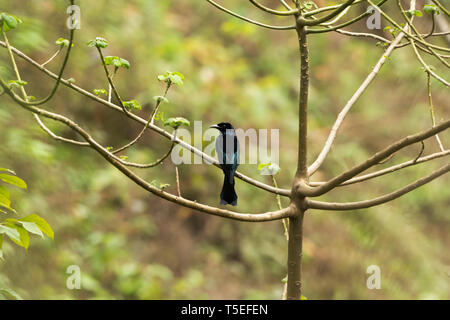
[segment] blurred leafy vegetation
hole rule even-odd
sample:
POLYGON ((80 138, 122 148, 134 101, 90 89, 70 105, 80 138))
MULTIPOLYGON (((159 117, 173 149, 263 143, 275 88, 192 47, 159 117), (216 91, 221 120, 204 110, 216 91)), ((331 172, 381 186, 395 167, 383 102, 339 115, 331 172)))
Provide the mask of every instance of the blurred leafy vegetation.
MULTIPOLYGON (((55 241, 37 241, 30 244, 33 250, 15 250, 5 241, 3 250, 8 259, 0 263, 0 284, 15 290, 24 298, 47 299, 98 299, 102 298, 147 299, 205 299, 210 298, 277 299, 281 297, 287 249, 281 223, 245 224, 202 215, 159 199, 141 190, 104 162, 92 151, 54 142, 39 129, 31 115, 3 97, 0 101, 0 164, 14 170, 28 182, 30 193, 11 190, 19 213, 35 210, 50 223, 55 231, 55 241), (68 290, 65 285, 68 265, 79 265, 82 273, 82 290, 68 290)), ((238 128, 280 128, 280 173, 276 176, 279 186, 288 187, 295 172, 298 80, 298 53, 295 33, 264 30, 227 16, 201 1, 173 0, 81 1, 82 19, 65 77, 73 77, 79 85, 91 91, 108 86, 96 52, 85 45, 89 40, 103 37, 110 42, 104 50, 106 57, 123 57, 130 67, 129 71, 114 78, 124 100, 139 102, 141 116, 149 114, 154 103, 153 97, 165 88, 155 79, 166 70, 179 70, 187 77, 182 88, 169 92, 170 107, 164 106, 160 118, 182 117, 191 120, 203 120, 204 126, 227 120, 238 128)), ((388 298, 399 299, 450 298, 450 232, 450 192, 448 175, 392 203, 362 211, 341 213, 311 212, 305 218, 304 265, 304 294, 310 299, 345 299, 388 298), (372 264, 380 266, 382 274, 381 290, 368 290, 365 284, 367 267, 372 264)), ((347 120, 327 163, 314 178, 323 180, 361 161, 393 140, 431 125, 427 110, 426 77, 407 48, 395 52, 369 90, 364 94, 347 120)), ((319 152, 337 113, 368 73, 383 51, 375 42, 365 39, 355 39, 336 34, 311 36, 310 161, 319 152)), ((8 33, 11 44, 42 63, 54 52, 57 39, 67 37, 65 1, 4 0, 0 11, 13 12, 23 22, 16 31, 8 33)), ((88 128, 104 145, 119 146, 134 138, 141 127, 66 88, 60 88, 53 100, 45 107, 71 116, 88 128)), ((328 200, 342 201, 369 198, 395 189, 423 175, 448 160, 440 160, 359 185, 342 188, 328 196, 328 200)), ((181 191, 185 197, 216 205, 222 177, 220 171, 207 165, 180 165, 181 191)), ((241 210, 257 212, 277 208, 276 197, 237 180, 241 210)), ((128 158, 142 162, 152 162, 167 150, 171 143, 147 132, 138 146, 127 151, 128 158)), ((19 66, 30 93, 39 98, 52 88, 54 82, 19 59, 19 66)), ((174 166, 168 161, 161 167, 142 171, 147 181, 160 181, 173 191, 176 186, 174 166)), ((268 17, 243 1, 229 0, 226 4, 242 14, 279 24, 290 22, 287 18, 268 17)), ((433 80, 433 99, 438 119, 449 117, 449 93, 433 80)), ((13 78, 6 51, 0 49, 1 73, 13 78)), ((414 158, 419 150, 411 147, 388 163, 414 158)), ((244 173, 258 178, 257 165, 240 165, 244 173)), ((71 137, 72 133, 49 121, 49 125, 56 133, 71 137)), ((45 67, 57 71, 63 58, 61 54, 45 67)), ((437 144, 431 138, 426 145, 426 152, 437 151, 437 144)), ((441 138, 448 147, 450 140, 447 132, 441 138)), ((351 28, 365 28, 364 21, 351 28)))

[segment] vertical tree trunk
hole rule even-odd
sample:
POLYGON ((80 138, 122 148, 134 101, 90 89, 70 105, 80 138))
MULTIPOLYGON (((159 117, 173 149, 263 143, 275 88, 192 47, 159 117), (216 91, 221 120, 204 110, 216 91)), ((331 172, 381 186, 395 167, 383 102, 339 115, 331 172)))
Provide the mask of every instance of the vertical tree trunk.
POLYGON ((298 162, 296 174, 292 188, 291 199, 292 201, 291 206, 295 208, 296 216, 289 219, 288 267, 288 273, 287 296, 287 300, 297 300, 301 299, 302 288, 301 277, 302 245, 303 229, 302 229, 305 210, 303 205, 304 199, 298 192, 298 186, 300 182, 308 179, 307 158, 307 118, 309 83, 309 56, 306 29, 297 23, 297 30, 299 43, 300 57, 300 85, 299 108, 299 125, 298 148, 298 162))
POLYGON ((301 297, 301 280, 302 282, 301 275, 302 249, 302 242, 303 232, 302 228, 303 222, 304 212, 300 211, 299 215, 295 217, 289 219, 289 232, 288 255, 288 277, 287 296, 287 300, 299 300, 301 297))

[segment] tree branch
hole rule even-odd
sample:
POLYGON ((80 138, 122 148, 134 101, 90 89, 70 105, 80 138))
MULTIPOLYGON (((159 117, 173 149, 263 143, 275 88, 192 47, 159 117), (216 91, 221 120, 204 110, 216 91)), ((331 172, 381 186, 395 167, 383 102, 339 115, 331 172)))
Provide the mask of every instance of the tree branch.
POLYGON ((406 30, 399 25, 395 20, 390 17, 382 10, 377 5, 373 4, 371 0, 367 0, 370 4, 378 10, 382 16, 398 29, 403 31, 408 39, 412 39, 428 47, 431 47, 435 49, 447 52, 450 52, 450 48, 447 48, 435 45, 427 42, 421 39, 416 37, 406 30))
MULTIPOLYGON (((337 9, 342 5, 340 4, 337 5, 329 6, 315 9, 304 13, 303 17, 308 17, 313 16, 320 13, 337 9)), ((363 2, 367 0, 357 0, 350 5, 352 6, 363 2)))
MULTIPOLYGON (((48 128, 42 121, 37 114, 34 114, 34 118, 43 131, 50 135, 55 140, 73 144, 81 146, 86 146, 89 145, 85 142, 81 142, 74 140, 65 138, 57 135, 48 128)), ((20 73, 13 55, 12 49, 5 31, 1 27, 1 30, 5 43, 4 43, 8 51, 10 58, 17 80, 22 80, 20 73)), ((24 86, 19 87, 25 102, 29 102, 28 94, 26 92, 24 86)))
MULTIPOLYGON (((178 138, 174 139, 174 136, 168 132, 153 124, 149 124, 148 129, 153 131, 166 138, 178 144, 182 147, 217 167, 220 168, 218 161, 216 159, 209 156, 198 149, 178 138)), ((117 112, 123 113, 123 109, 119 106, 113 103, 107 101, 80 87, 63 79, 60 80, 62 84, 105 106, 117 112)), ((235 176, 243 181, 269 192, 281 195, 286 197, 290 197, 290 190, 286 189, 275 188, 262 182, 253 179, 239 172, 235 172, 235 176)), ((55 79, 58 77, 54 73, 43 67, 38 63, 14 47, 11 47, 12 51, 17 55, 50 77, 55 79)), ((132 113, 129 113, 129 118, 144 125, 148 122, 148 121, 132 113)), ((0 46, 7 47, 4 42, 0 41, 0 46)))
MULTIPOLYGON (((69 34, 69 43, 65 57, 57 78, 57 80, 53 88, 47 97, 42 99, 42 100, 30 102, 26 100, 21 99, 20 97, 16 95, 12 97, 12 98, 18 102, 30 105, 35 105, 33 106, 41 105, 47 102, 53 97, 57 90, 59 86, 66 66, 69 59, 70 54, 72 47, 74 35, 74 28, 71 28, 69 34)), ((70 0, 71 5, 74 5, 74 0, 70 0)), ((2 32, 4 32, 3 29, 2 27, 2 32)))
POLYGON ((316 20, 309 20, 305 18, 301 17, 298 18, 298 22, 300 25, 307 26, 314 26, 327 21, 335 17, 349 6, 352 5, 355 0, 347 0, 346 2, 339 6, 339 7, 329 14, 316 20))
MULTIPOLYGON (((412 17, 411 19, 407 16, 406 12, 403 7, 400 0, 397 0, 397 4, 403 16, 407 23, 417 36, 417 37, 425 43, 424 39, 412 22, 412 17)), ((432 53, 430 54, 436 57, 436 58, 448 68, 450 68, 450 64, 447 62, 438 54, 432 49, 430 45, 426 45, 424 44, 427 49, 432 53)))
MULTIPOLYGON (((309 176, 313 175, 320 167, 322 165, 330 151, 339 129, 348 113, 360 97, 368 87, 376 76, 388 58, 392 53, 398 43, 402 40, 404 36, 404 32, 402 32, 396 36, 396 37, 380 58, 375 66, 358 89, 350 99, 339 114, 333 126, 325 144, 322 150, 317 158, 308 168, 308 172, 309 176)), ((408 28, 405 25, 404 29, 408 28)))
MULTIPOLYGON (((325 28, 315 29, 308 29, 307 33, 324 33, 334 31, 350 25, 370 15, 371 15, 371 13, 367 11, 366 12, 348 21, 338 25, 325 28)), ((387 0, 382 0, 376 5, 380 6, 384 4, 387 0)))
POLYGON ((409 38, 410 43, 416 56, 426 71, 428 73, 436 79, 448 87, 450 87, 450 82, 449 82, 441 77, 433 71, 423 59, 419 52, 418 51, 415 43, 413 39, 409 38))
POLYGON ((262 5, 255 0, 249 0, 253 5, 262 10, 266 12, 271 14, 283 16, 287 16, 294 15, 299 13, 299 11, 298 9, 294 9, 287 11, 282 11, 274 10, 265 6, 262 5))
MULTIPOLYGON (((431 85, 431 77, 430 73, 427 72, 427 88, 429 107, 430 111, 430 115, 433 128, 436 124, 435 116, 434 112, 434 108, 432 100, 431 85)), ((439 146, 439 147, 442 152, 446 150, 445 149, 440 139, 438 134, 436 134, 435 137, 439 146)))
POLYGON ((445 8, 438 0, 432 0, 432 2, 436 4, 442 12, 443 11, 449 18, 450 16, 450 11, 445 8))
MULTIPOLYGON (((387 174, 412 166, 426 162, 449 155, 450 154, 450 150, 445 150, 441 152, 434 153, 430 155, 422 157, 401 163, 387 168, 374 172, 361 176, 356 177, 346 181, 338 186, 345 186, 368 180, 374 178, 387 174)), ((324 182, 310 182, 309 185, 312 186, 320 186, 326 183, 324 182)))
MULTIPOLYGON (((138 135, 131 141, 127 144, 117 149, 113 152, 115 154, 120 152, 130 147, 136 143, 138 142, 138 141, 143 135, 146 131, 150 123, 153 124, 154 122, 154 118, 163 100, 164 99, 158 99, 156 103, 155 107, 150 116, 147 122, 138 135)), ((168 91, 169 90, 171 85, 170 86, 170 82, 166 87, 163 97, 164 98, 166 98, 168 91)), ((169 153, 169 155, 172 150, 174 146, 174 144, 172 144, 171 151, 170 149, 169 153)), ((174 136, 175 138, 175 134, 174 132, 174 136)))
POLYGON ((368 208, 379 205, 384 203, 389 202, 402 196, 447 173, 450 171, 450 164, 447 164, 429 175, 414 182, 394 192, 373 199, 355 202, 343 203, 334 203, 324 202, 312 200, 307 199, 307 204, 308 208, 314 209, 327 210, 334 210, 338 211, 347 210, 354 210, 368 208))
POLYGON ((285 0, 280 0, 281 4, 287 9, 289 10, 293 10, 286 2, 285 0))
POLYGON ((301 184, 300 191, 304 196, 319 196, 331 190, 337 186, 364 171, 377 164, 382 160, 405 147, 428 138, 450 127, 450 120, 448 120, 434 127, 416 134, 408 136, 392 144, 383 150, 378 152, 360 165, 358 165, 347 171, 330 180, 324 184, 318 187, 311 187, 305 183, 301 184))
POLYGON ((244 21, 260 26, 266 28, 276 30, 288 30, 295 29, 295 25, 287 26, 274 26, 261 23, 238 14, 222 6, 211 0, 205 0, 220 10, 225 12, 244 21))
MULTIPOLYGON (((59 114, 53 113, 37 107, 21 103, 17 103, 27 110, 53 120, 63 123, 83 137, 95 151, 96 151, 107 161, 138 185, 157 196, 182 206, 197 210, 204 213, 242 221, 253 222, 260 222, 278 220, 292 216, 292 208, 288 207, 281 210, 257 214, 239 213, 206 205, 179 197, 164 191, 152 185, 141 178, 119 161, 118 158, 111 153, 104 147, 97 142, 83 129, 75 122, 59 114)), ((0 84, 9 96, 13 97, 13 93, 9 88, 6 82, 0 78, 0 84)))

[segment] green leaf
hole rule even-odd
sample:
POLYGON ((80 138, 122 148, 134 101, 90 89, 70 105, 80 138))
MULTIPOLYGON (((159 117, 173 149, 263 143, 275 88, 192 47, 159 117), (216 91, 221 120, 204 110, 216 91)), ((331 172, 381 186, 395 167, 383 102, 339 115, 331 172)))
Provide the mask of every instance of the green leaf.
POLYGON ((7 32, 13 29, 17 28, 18 25, 22 23, 22 20, 17 17, 13 15, 8 14, 3 12, 3 13, 0 14, 0 23, 4 31, 7 32))
POLYGON ((8 84, 11 89, 15 88, 19 88, 23 86, 27 85, 27 82, 22 80, 10 80, 9 79, 8 84))
POLYGON ((4 168, 0 168, 0 172, 7 172, 13 175, 15 175, 17 174, 13 171, 9 169, 4 168))
POLYGON ((72 84, 76 82, 77 81, 73 78, 69 78, 68 80, 67 78, 67 82, 70 84, 72 84))
POLYGON ((168 187, 170 186, 170 184, 164 183, 162 183, 157 180, 152 180, 150 184, 162 190, 163 190, 168 187))
POLYGON ((130 65, 129 61, 125 60, 127 59, 120 58, 119 61, 120 59, 121 66, 127 69, 131 68, 130 67, 130 65))
POLYGON ((15 229, 18 232, 19 236, 19 240, 15 237, 10 237, 11 240, 18 245, 24 247, 22 248, 28 249, 29 245, 29 239, 30 241, 29 235, 26 229, 20 225, 15 224, 11 223, 4 223, 3 226, 5 226, 11 229, 15 229))
POLYGON ((116 67, 116 68, 123 67, 127 69, 131 68, 130 67, 130 63, 126 60, 122 58, 120 58, 116 56, 107 56, 103 58, 106 65, 112 65, 116 67))
POLYGON ((184 75, 179 72, 173 72, 167 71, 165 74, 161 75, 158 76, 158 80, 164 82, 165 82, 169 85, 175 84, 180 86, 183 85, 184 75))
POLYGON ((162 96, 154 96, 153 98, 156 102, 160 103, 161 102, 169 103, 169 101, 166 97, 162 96))
POLYGON ((304 8, 308 10, 311 10, 313 8, 313 4, 309 2, 305 3, 304 4, 304 8))
POLYGON ((3 198, 3 202, 5 203, 9 202, 8 206, 10 204, 10 194, 8 190, 4 187, 0 185, 0 202, 1 202, 3 198))
POLYGON ((277 163, 265 163, 267 164, 262 164, 258 165, 258 170, 259 170, 261 175, 270 175, 274 176, 274 175, 278 174, 281 169, 280 168, 277 163))
POLYGON ((301 295, 301 299, 299 300, 308 300, 306 296, 301 295))
MULTIPOLYGON (((3 205, 5 204, 0 203, 0 207, 7 209, 10 211, 15 212, 13 213, 17 213, 16 210, 9 206, 3 205)), ((3 210, 0 210, 0 212, 5 213, 3 214, 8 214, 8 212, 3 210)))
POLYGON ((19 221, 26 222, 32 222, 36 224, 36 225, 42 232, 53 240, 54 240, 54 233, 52 229, 45 219, 36 214, 32 214, 20 219, 19 220, 19 221))
POLYGON ((427 4, 423 6, 423 11, 428 14, 440 14, 439 8, 436 5, 432 4, 427 4))
POLYGON ((404 11, 409 18, 410 16, 410 18, 414 16, 421 17, 422 17, 423 14, 422 13, 420 10, 406 10, 408 11, 404 11))
POLYGON ((160 185, 160 189, 164 190, 166 188, 170 186, 170 184, 165 183, 161 183, 160 185))
POLYGON ((165 75, 158 75, 157 79, 160 81, 164 82, 167 81, 168 77, 165 75))
MULTIPOLYGON (((0 207, 7 209, 15 213, 17 213, 16 210, 15 210, 9 206, 1 202, 0 203, 0 207)), ((0 210, 0 212, 7 214, 9 212, 3 211, 5 210, 0 210)))
POLYGON ((3 224, 0 224, 0 234, 6 234, 11 240, 13 239, 17 241, 20 241, 20 236, 19 232, 15 229, 3 224))
POLYGON ((106 96, 108 95, 108 92, 104 89, 94 89, 93 91, 95 95, 99 96, 103 94, 106 96))
POLYGON ((111 65, 113 60, 116 59, 118 59, 118 57, 114 56, 105 56, 104 59, 104 63, 107 65, 111 65))
POLYGON ((280 281, 283 283, 287 283, 288 279, 288 277, 286 276, 280 281))
POLYGON ((5 297, 5 299, 9 296, 17 300, 23 300, 23 298, 18 294, 14 291, 10 289, 6 288, 0 288, 0 295, 4 297, 5 297), (7 296, 6 297, 5 294, 7 295, 7 296))
POLYGON ((10 206, 11 202, 9 198, 9 197, 6 196, 0 193, 0 204, 1 206, 6 208, 11 209, 10 206))
POLYGON ((190 126, 190 122, 186 119, 181 117, 174 117, 176 118, 171 118, 167 119, 164 123, 165 126, 169 126, 175 129, 179 128, 182 125, 190 126))
POLYGON ((16 186, 23 189, 27 189, 27 187, 26 182, 21 179, 15 176, 6 174, 0 174, 0 180, 1 180, 6 183, 16 186))
POLYGON ((136 100, 132 100, 128 101, 124 101, 123 104, 127 110, 135 109, 137 110, 141 110, 142 108, 138 101, 136 100))
POLYGON ((121 158, 120 159, 124 160, 122 161, 127 161, 128 160, 128 156, 123 155, 119 157, 121 158))
POLYGON ((93 40, 88 41, 87 45, 90 47, 104 48, 108 47, 108 41, 105 39, 101 37, 97 37, 93 40))
MULTIPOLYGON (((62 38, 58 38, 55 43, 57 45, 61 47, 61 48, 65 47, 69 47, 70 41, 68 39, 62 38)), ((72 44, 72 48, 74 46, 73 42, 72 44)))
POLYGON ((165 122, 165 113, 163 111, 159 111, 155 116, 155 120, 159 120, 163 122, 165 122))
POLYGON ((40 236, 43 238, 44 238, 44 234, 43 233, 36 224, 37 223, 32 222, 28 222, 20 221, 21 220, 17 221, 29 232, 33 234, 35 234, 40 236))
POLYGON ((183 85, 183 81, 181 77, 179 75, 173 74, 174 75, 170 75, 169 78, 171 83, 175 84, 180 86, 183 85))

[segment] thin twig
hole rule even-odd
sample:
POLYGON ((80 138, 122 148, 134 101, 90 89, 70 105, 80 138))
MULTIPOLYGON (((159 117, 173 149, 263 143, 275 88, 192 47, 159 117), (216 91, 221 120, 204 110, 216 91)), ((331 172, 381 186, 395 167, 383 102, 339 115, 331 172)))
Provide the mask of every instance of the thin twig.
MULTIPOLYGON (((71 89, 117 112, 123 113, 123 109, 117 105, 99 97, 92 93, 76 85, 71 83, 62 78, 61 83, 71 89)), ((239 172, 235 172, 235 176, 245 182, 272 193, 279 194, 286 197, 290 197, 291 191, 288 189, 277 189, 272 186, 251 178, 239 172)), ((173 141, 185 149, 202 158, 207 162, 212 164, 218 168, 221 168, 216 158, 213 158, 186 142, 177 138, 173 141)), ((17 55, 50 77, 56 79, 57 75, 42 66, 34 60, 19 50, 11 46, 13 53, 17 55)), ((173 140, 173 135, 157 126, 150 124, 148 129, 153 131, 169 140, 173 140)), ((132 120, 141 123, 143 126, 148 121, 130 112, 127 116, 132 120)), ((7 47, 4 42, 0 41, 0 46, 7 47)))
POLYGON ((404 18, 407 23, 417 36, 423 43, 423 45, 432 53, 430 54, 436 57, 436 58, 448 68, 450 68, 450 64, 446 61, 438 54, 434 51, 430 44, 427 43, 421 35, 417 29, 412 22, 412 18, 409 18, 406 13, 406 12, 403 7, 400 0, 397 0, 397 4, 404 18))
POLYGON ((418 160, 422 155, 425 149, 425 145, 424 141, 421 141, 421 149, 419 153, 413 161, 413 163, 417 163, 418 160))
MULTIPOLYGON (((59 72, 58 75, 56 82, 54 86, 47 97, 37 101, 30 102, 23 99, 16 95, 12 96, 12 98, 18 102, 30 105, 36 106, 41 105, 51 100, 60 85, 63 74, 68 62, 72 47, 73 43, 74 35, 75 28, 71 28, 69 34, 69 43, 66 54, 59 72)), ((74 5, 74 0, 70 0, 71 5, 74 5)))
POLYGON ((410 43, 416 56, 426 71, 428 73, 434 77, 436 79, 448 87, 450 87, 450 82, 449 82, 441 77, 433 71, 423 59, 419 52, 418 51, 414 40, 410 38, 409 39, 410 43))
POLYGON ((177 188, 178 196, 181 197, 180 181, 179 176, 179 172, 177 164, 175 167, 176 176, 176 180, 177 188))
POLYGON ((288 30, 295 29, 295 25, 287 26, 274 26, 261 23, 243 16, 236 13, 222 6, 211 0, 205 0, 217 8, 233 16, 250 23, 266 28, 276 30, 288 30))
POLYGON ((249 0, 253 5, 262 10, 266 12, 271 14, 283 16, 287 16, 294 15, 299 13, 299 11, 298 9, 294 9, 287 11, 282 11, 274 10, 265 6, 262 5, 255 0, 249 0))
POLYGON ((318 20, 310 20, 303 17, 299 17, 297 21, 300 25, 307 26, 315 26, 328 21, 338 15, 343 11, 349 6, 353 4, 355 0, 347 0, 346 2, 342 4, 336 9, 332 12, 325 16, 317 19, 318 20))
MULTIPOLYGON (((63 123, 83 137, 88 142, 92 149, 98 152, 104 159, 115 167, 139 186, 159 197, 182 206, 187 207, 205 213, 241 221, 254 222, 258 222, 278 220, 292 216, 292 208, 288 207, 280 210, 258 214, 239 213, 198 203, 198 202, 179 197, 154 186, 140 177, 121 163, 119 159, 96 141, 83 129, 76 123, 70 119, 59 114, 54 113, 37 107, 22 103, 17 103, 22 107, 27 110, 47 118, 63 123)), ((11 98, 15 95, 8 86, 1 76, 0 79, 0 85, 11 98)))
MULTIPOLYGON (((419 164, 427 162, 432 160, 450 155, 450 150, 444 150, 446 151, 434 153, 427 156, 424 156, 417 159, 413 159, 396 165, 364 175, 358 176, 346 181, 339 185, 339 187, 357 183, 369 180, 378 177, 395 172, 396 171, 413 166, 419 164)), ((325 182, 309 182, 309 185, 314 187, 319 186, 325 184, 325 182)))
MULTIPOLYGON (((153 124, 156 113, 163 99, 158 99, 156 103, 156 105, 149 118, 147 122, 138 135, 131 141, 127 144, 119 148, 112 153, 116 154, 130 147, 139 141, 139 140, 143 135, 147 129, 150 124, 153 124)), ((167 83, 167 86, 163 96, 163 98, 166 98, 169 89, 171 85, 167 83)))
MULTIPOLYGON (((81 142, 74 140, 65 138, 57 135, 46 126, 42 121, 37 114, 33 114, 36 121, 43 131, 44 131, 48 134, 54 139, 56 140, 81 146, 86 146, 89 145, 85 142, 81 142)), ((3 37, 5 41, 5 45, 7 49, 17 80, 22 81, 21 76, 13 54, 12 48, 10 44, 7 36, 5 31, 0 27, 3 37)), ((20 90, 22 94, 23 98, 25 102, 29 102, 28 94, 26 92, 24 86, 20 86, 20 90)), ((6 91, 4 90, 3 94, 6 91)))
POLYGON ((329 210, 334 210, 338 211, 345 210, 353 210, 369 208, 375 206, 385 203, 389 202, 402 196, 416 189, 449 172, 450 170, 450 164, 447 164, 429 175, 414 182, 398 190, 388 194, 373 199, 354 202, 342 203, 334 203, 311 200, 306 200, 308 207, 312 209, 329 210))
POLYGON ((382 150, 378 152, 362 163, 356 166, 333 178, 324 184, 318 187, 312 187, 304 183, 301 184, 300 191, 303 196, 319 196, 333 189, 344 182, 352 178, 375 165, 392 154, 408 146, 421 141, 447 129, 450 127, 450 119, 434 127, 416 134, 408 136, 394 143, 382 150))
POLYGON ((449 18, 450 16, 450 11, 445 8, 438 0, 430 0, 434 3, 440 8, 438 9, 442 9, 440 10, 445 13, 449 18))
MULTIPOLYGON (((289 241, 288 224, 289 223, 288 219, 282 219, 282 222, 285 236, 287 241, 289 241)), ((277 193, 276 198, 278 207, 281 211, 282 207, 281 198, 277 193)), ((273 184, 275 188, 278 188, 278 185, 276 179, 274 175, 271 175, 273 184)))
MULTIPOLYGON (((437 125, 436 124, 434 109, 432 98, 431 87, 431 76, 429 72, 427 72, 427 86, 428 98, 430 113, 432 124, 433 127, 437 125)), ((438 134, 436 134, 435 137, 439 146, 440 150, 443 151, 445 150, 441 141, 438 134)))
POLYGON ((284 1, 286 0, 280 0, 281 3, 286 9, 291 10, 293 9, 284 1))
POLYGON ((44 66, 51 62, 61 51, 61 49, 62 48, 58 49, 54 55, 50 57, 47 61, 40 65, 44 66))
MULTIPOLYGON (((394 40, 386 50, 375 66, 358 89, 346 104, 339 114, 332 128, 325 144, 322 150, 316 160, 309 166, 308 171, 309 176, 313 175, 320 167, 322 165, 330 151, 338 131, 342 124, 346 116, 353 106, 358 100, 359 98, 371 83, 395 48, 396 45, 401 41, 404 36, 404 32, 398 34, 394 40)), ((406 26, 403 28, 407 28, 406 26)))
MULTIPOLYGON (((337 9, 342 5, 340 4, 336 5, 330 6, 314 9, 316 10, 313 10, 305 12, 303 16, 306 17, 310 17, 324 12, 329 11, 336 9, 337 9)), ((367 0, 358 0, 351 4, 351 6, 361 3, 367 0)), ((314 2, 313 3, 314 5, 314 2)))
POLYGON ((404 30, 398 23, 377 6, 370 0, 367 0, 370 4, 378 10, 382 16, 398 29, 402 31, 408 39, 412 39, 428 47, 431 47, 435 49, 443 51, 450 52, 450 48, 447 48, 435 45, 427 42, 415 36, 409 32, 404 30))

